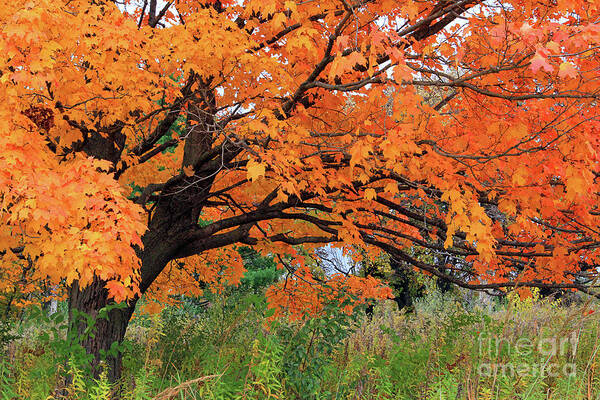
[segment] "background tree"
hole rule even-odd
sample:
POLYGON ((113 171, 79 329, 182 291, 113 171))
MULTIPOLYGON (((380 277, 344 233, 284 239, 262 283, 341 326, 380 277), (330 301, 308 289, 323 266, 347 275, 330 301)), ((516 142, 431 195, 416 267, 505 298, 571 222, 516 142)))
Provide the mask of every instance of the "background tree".
MULTIPOLYGON (((451 1, 331 0, 300 2, 285 0, 138 2, 28 0, 23 2, 3 1, 0 13, 0 120, 0 209, 3 282, 17 282, 24 259, 33 261, 27 278, 67 286, 70 307, 94 315, 111 301, 128 301, 126 309, 113 309, 84 345, 98 359, 101 350, 122 339, 139 295, 194 291, 199 274, 209 280, 224 274, 230 284, 240 280, 244 268, 234 245, 250 245, 261 253, 297 255, 293 246, 360 245, 373 259, 383 251, 400 261, 467 288, 496 291, 517 285, 592 290, 598 250, 597 170, 598 132, 598 5, 584 1, 451 1), (451 254, 461 260, 447 272, 410 254, 414 246, 451 254), (173 261, 191 257, 192 269, 174 267, 173 261), (141 189, 130 197, 131 186, 141 189)), ((271 288, 271 305, 302 305, 320 285, 299 268, 289 285, 271 288)), ((364 298, 387 296, 376 280, 335 276, 328 287, 345 286, 364 298)), ((112 379, 119 377, 120 358, 110 359, 112 379)))

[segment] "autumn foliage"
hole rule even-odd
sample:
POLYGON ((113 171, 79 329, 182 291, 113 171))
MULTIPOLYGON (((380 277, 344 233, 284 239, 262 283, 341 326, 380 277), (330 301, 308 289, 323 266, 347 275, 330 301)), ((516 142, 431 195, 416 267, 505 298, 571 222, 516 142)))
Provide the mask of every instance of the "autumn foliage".
MULTIPOLYGON (((2 2, 0 9, 0 250, 2 255, 0 292, 10 290, 17 282, 30 291, 41 281, 89 292, 86 298, 112 297, 134 304, 140 294, 199 293, 199 281, 237 283, 244 272, 235 245, 252 245, 263 254, 296 254, 295 245, 310 251, 326 243, 363 250, 372 259, 385 252, 402 263, 470 288, 496 290, 518 285, 592 290, 600 243, 598 197, 600 24, 598 4, 588 1, 426 1, 356 0, 284 1, 280 0, 137 2, 31 0, 2 2)), ((311 275, 301 268, 292 279, 292 301, 279 286, 270 290, 273 305, 313 303, 311 275)), ((343 284, 360 297, 389 295, 375 279, 333 277, 331 285, 343 284)))

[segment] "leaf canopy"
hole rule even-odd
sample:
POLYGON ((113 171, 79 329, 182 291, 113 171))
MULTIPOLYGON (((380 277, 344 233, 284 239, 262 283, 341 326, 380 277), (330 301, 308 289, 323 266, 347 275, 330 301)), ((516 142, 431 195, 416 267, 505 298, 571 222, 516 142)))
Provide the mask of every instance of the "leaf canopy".
MULTIPOLYGON (((598 3, 588 1, 468 0, 451 1, 331 0, 309 1, 274 0, 145 2, 2 0, 0 10, 0 219, 1 291, 26 277, 32 288, 39 280, 85 286, 99 277, 117 300, 130 299, 149 289, 159 293, 195 292, 198 280, 239 282, 244 268, 233 246, 248 244, 265 253, 297 255, 294 244, 309 249, 325 244, 365 247, 372 258, 384 251, 409 266, 446 277, 465 287, 495 290, 517 285, 568 287, 588 290, 596 272, 599 239, 598 222, 598 91, 600 31, 598 3), (163 253, 161 274, 146 266, 146 252, 157 248, 163 253), (435 260, 416 257, 413 248, 427 249, 435 260), (449 269, 440 259, 453 260, 449 269)), ((350 290, 375 296, 388 295, 376 281, 352 279, 346 282, 350 290)), ((311 278, 304 276, 291 286, 295 290, 311 278)), ((274 289, 273 300, 283 302, 279 291, 274 289)))

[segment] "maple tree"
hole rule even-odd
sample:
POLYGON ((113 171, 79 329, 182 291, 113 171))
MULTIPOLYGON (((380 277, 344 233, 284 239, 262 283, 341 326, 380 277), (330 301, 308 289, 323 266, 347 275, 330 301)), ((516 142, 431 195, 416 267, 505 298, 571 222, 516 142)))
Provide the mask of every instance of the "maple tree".
MULTIPOLYGON (((0 15, 0 120, 0 252, 2 259, 0 291, 11 290, 17 282, 30 291, 41 281, 65 286, 70 307, 93 314, 113 300, 127 302, 127 308, 112 310, 85 345, 95 356, 123 337, 137 299, 144 293, 165 299, 173 293, 199 294, 201 281, 235 285, 244 273, 236 245, 249 245, 264 254, 298 255, 296 244, 310 251, 326 243, 344 247, 359 246, 372 259, 384 252, 397 261, 471 289, 497 291, 516 286, 571 288, 592 293, 600 241, 597 203, 599 134, 598 93, 600 30, 598 5, 592 1, 368 0, 322 0, 158 1, 3 0, 0 15), (419 258, 416 248, 435 256, 419 258)), ((270 288, 271 305, 291 309, 313 305, 322 292, 341 286, 362 297, 386 297, 390 291, 373 278, 334 276, 322 287, 302 264, 288 283, 270 288)), ((119 377, 119 357, 111 361, 111 378, 119 377)))

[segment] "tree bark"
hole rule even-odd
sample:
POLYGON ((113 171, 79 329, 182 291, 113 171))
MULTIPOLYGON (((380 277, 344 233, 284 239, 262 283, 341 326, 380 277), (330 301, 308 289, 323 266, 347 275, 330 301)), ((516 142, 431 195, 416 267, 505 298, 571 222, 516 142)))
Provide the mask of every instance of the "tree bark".
POLYGON ((71 288, 69 299, 69 308, 70 330, 76 330, 82 346, 86 349, 87 353, 93 355, 92 372, 97 378, 102 371, 100 365, 101 361, 105 361, 109 380, 114 383, 121 377, 122 361, 121 355, 102 357, 101 353, 109 350, 114 342, 120 343, 123 341, 128 323, 133 313, 136 301, 132 301, 124 308, 111 309, 107 314, 107 319, 98 317, 99 311, 110 304, 107 290, 104 286, 106 282, 96 278, 93 283, 82 289, 76 282, 71 288), (85 313, 95 320, 94 326, 89 335, 83 334, 87 327, 87 322, 73 318, 74 310, 85 313))

